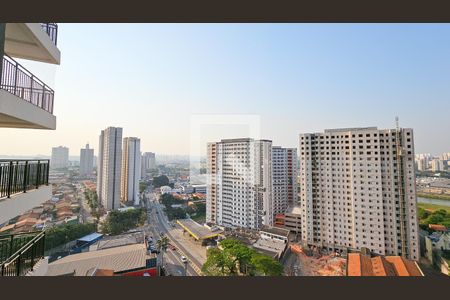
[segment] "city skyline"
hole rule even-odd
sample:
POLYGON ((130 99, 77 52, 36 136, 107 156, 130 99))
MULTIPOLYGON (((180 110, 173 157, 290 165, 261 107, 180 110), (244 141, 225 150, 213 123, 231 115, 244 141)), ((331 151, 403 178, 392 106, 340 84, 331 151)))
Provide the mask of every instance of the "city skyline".
MULTIPOLYGON (((415 129, 416 153, 431 153, 435 155, 450 151, 450 139, 439 139, 450 126, 450 121, 446 114, 450 109, 448 82, 450 75, 450 42, 442 38, 450 33, 450 26, 446 24, 213 24, 206 25, 144 24, 61 24, 59 46, 65 54, 59 67, 20 60, 23 64, 56 90, 54 112, 58 119, 58 128, 54 131, 35 131, 27 129, 3 129, 2 134, 7 138, 15 138, 16 142, 2 146, 0 155, 49 155, 52 146, 63 145, 71 149, 70 155, 76 154, 88 141, 95 144, 98 131, 109 126, 123 127, 125 136, 140 136, 142 141, 141 150, 174 155, 198 154, 189 152, 189 126, 191 116, 199 114, 252 114, 260 116, 261 138, 272 140, 276 144, 295 148, 299 133, 318 132, 331 128, 376 126, 380 128, 392 128, 398 114, 401 127, 415 129), (117 45, 115 37, 119 33, 125 37, 123 43, 117 45), (83 34, 87 29, 93 34, 87 36, 83 34), (31 149, 36 153, 25 153, 31 149)), ((243 133, 225 138, 248 136, 243 133)), ((218 140, 221 135, 208 140, 218 140)))

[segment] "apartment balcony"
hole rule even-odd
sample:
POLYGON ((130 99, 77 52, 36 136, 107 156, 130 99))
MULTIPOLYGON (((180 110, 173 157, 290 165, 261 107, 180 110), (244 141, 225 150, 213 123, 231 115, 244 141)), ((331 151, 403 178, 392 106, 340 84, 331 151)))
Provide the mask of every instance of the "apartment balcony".
POLYGON ((9 220, 33 208, 50 199, 52 194, 52 189, 48 182, 49 174, 49 160, 0 160, 0 224, 4 223, 9 220))
POLYGON ((45 231, 39 231, 37 232, 23 233, 7 235, 0 235, 0 276, 14 276, 37 275, 45 275, 48 265, 48 261, 44 259, 45 241, 45 231))
POLYGON ((60 52, 56 45, 57 41, 58 27, 56 23, 7 23, 5 30, 5 53, 13 57, 60 65, 60 52))
POLYGON ((56 129, 56 118, 53 114, 54 96, 54 91, 25 68, 9 56, 4 54, 0 77, 0 127, 17 128, 52 129, 56 129))

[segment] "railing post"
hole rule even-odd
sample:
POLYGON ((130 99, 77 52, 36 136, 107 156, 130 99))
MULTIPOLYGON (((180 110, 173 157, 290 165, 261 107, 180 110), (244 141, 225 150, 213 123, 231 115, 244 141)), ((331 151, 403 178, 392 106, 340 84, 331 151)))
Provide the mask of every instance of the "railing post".
POLYGON ((36 246, 36 241, 31 247, 31 271, 33 271, 34 265, 35 252, 36 248, 35 250, 36 246))
POLYGON ((7 185, 7 198, 10 198, 11 192, 12 183, 13 179, 12 181, 13 171, 13 161, 11 161, 9 165, 9 173, 7 185))
POLYGON ((38 189, 40 181, 39 178, 40 180, 40 160, 38 160, 37 165, 36 183, 36 189, 38 189))
POLYGON ((16 268, 16 276, 20 276, 20 269, 21 265, 22 253, 20 253, 17 259, 16 268))
POLYGON ((23 192, 26 193, 27 189, 28 173, 28 161, 26 161, 25 164, 24 170, 23 187, 23 192))
POLYGON ((17 95, 17 85, 18 69, 18 64, 15 60, 13 65, 14 69, 14 95, 18 96, 17 95))
POLYGON ((47 160, 46 173, 46 184, 48 187, 49 183, 49 170, 50 160, 47 160))
MULTIPOLYGON (((32 73, 31 75, 30 82, 31 80, 30 89, 30 102, 33 103, 33 88, 34 76, 32 73)), ((37 104, 36 102, 37 106, 39 106, 38 103, 37 104)))
POLYGON ((5 35, 6 27, 6 23, 0 23, 0 57, 2 58, 2 62, 0 64, 0 83, 2 79, 3 69, 3 65, 4 47, 5 35))
POLYGON ((9 250, 9 254, 8 257, 11 257, 14 252, 13 251, 13 241, 14 235, 11 235, 10 246, 9 250))

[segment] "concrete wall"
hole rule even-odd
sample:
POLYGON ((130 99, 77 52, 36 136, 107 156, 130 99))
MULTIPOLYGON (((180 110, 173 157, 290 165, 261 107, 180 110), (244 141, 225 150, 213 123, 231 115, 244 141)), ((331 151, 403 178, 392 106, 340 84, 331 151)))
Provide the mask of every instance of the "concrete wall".
POLYGON ((4 90, 0 90, 0 127, 15 128, 51 129, 52 130, 56 129, 56 117, 48 112, 35 105, 28 102, 4 90))
POLYGON ((1 224, 19 215, 20 215, 50 199, 51 198, 52 190, 51 185, 47 186, 41 186, 37 189, 28 191, 26 193, 22 193, 13 195, 9 198, 1 199, 0 202, 0 224, 1 224))

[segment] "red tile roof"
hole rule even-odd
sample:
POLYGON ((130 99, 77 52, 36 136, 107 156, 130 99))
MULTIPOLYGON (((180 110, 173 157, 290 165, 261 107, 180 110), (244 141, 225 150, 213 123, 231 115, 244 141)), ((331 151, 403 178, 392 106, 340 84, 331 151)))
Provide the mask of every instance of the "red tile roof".
POLYGON ((349 253, 347 259, 347 276, 423 276, 423 274, 415 261, 405 259, 399 256, 381 256, 371 257, 357 253, 349 253))

